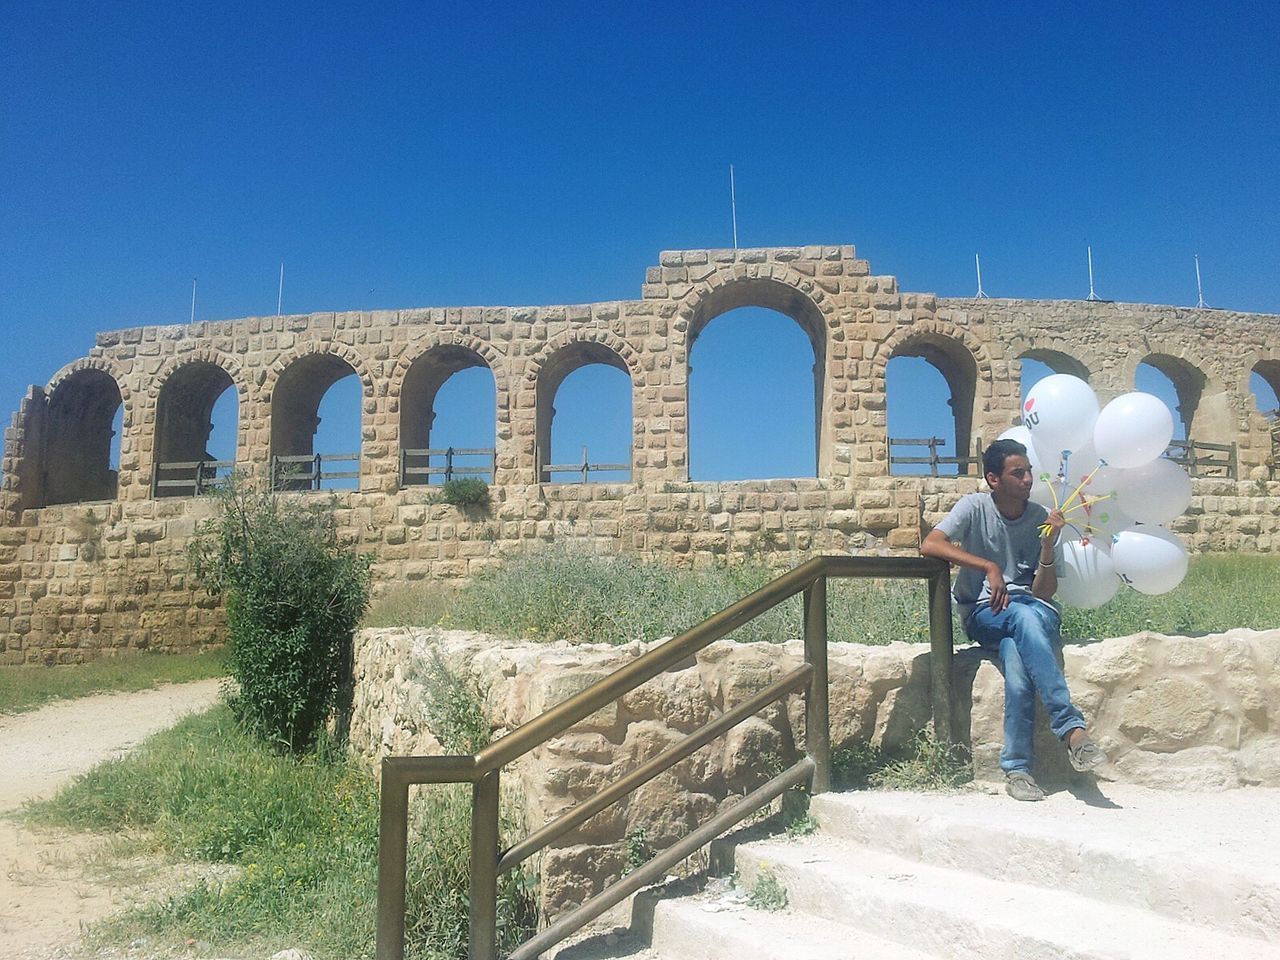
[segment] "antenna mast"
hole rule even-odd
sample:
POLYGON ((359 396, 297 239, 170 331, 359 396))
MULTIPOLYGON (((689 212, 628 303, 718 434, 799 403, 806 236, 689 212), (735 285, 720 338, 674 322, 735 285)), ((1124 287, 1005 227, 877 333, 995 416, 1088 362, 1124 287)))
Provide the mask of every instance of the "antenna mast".
POLYGON ((196 304, 197 278, 193 278, 192 291, 192 296, 190 318, 190 322, 194 324, 195 310, 196 304))
POLYGON ((280 267, 277 306, 277 316, 281 315, 284 271, 284 264, 282 261, 280 267))
POLYGON ((1197 308, 1208 308, 1203 296, 1199 258, 1198 253, 1194 255, 1198 297, 1197 308))
POLYGON ((733 239, 733 246, 735 250, 738 248, 738 237, 736 217, 736 195, 734 173, 734 168, 732 164, 729 165, 731 195, 731 208, 733 239))
POLYGON ((985 299, 989 299, 988 295, 984 292, 982 285, 982 279, 979 255, 975 252, 975 263, 977 275, 977 287, 976 298, 985 299))
POLYGON ((1089 301, 1100 301, 1100 298, 1096 294, 1094 287, 1093 266, 1092 259, 1091 246, 1087 246, 1088 269, 1089 279, 1089 293, 1086 299, 1089 301))

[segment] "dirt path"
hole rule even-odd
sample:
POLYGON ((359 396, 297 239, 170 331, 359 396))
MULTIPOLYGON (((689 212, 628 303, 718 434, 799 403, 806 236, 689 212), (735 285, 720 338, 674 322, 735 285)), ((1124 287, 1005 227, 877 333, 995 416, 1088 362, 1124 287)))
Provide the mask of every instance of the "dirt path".
POLYGON ((99 762, 123 754, 151 734, 168 727, 183 716, 214 704, 219 696, 217 679, 136 692, 98 695, 51 704, 31 713, 0 717, 0 956, 5 958, 53 956, 77 939, 83 927, 130 902, 121 891, 87 878, 84 867, 104 841, 100 838, 26 829, 11 817, 27 800, 48 797, 99 762))

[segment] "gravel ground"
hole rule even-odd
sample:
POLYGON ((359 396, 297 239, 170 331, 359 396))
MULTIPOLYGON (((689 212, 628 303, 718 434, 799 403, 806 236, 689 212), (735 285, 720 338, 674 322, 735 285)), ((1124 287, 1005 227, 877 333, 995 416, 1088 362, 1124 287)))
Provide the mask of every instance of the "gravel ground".
MULTIPOLYGON (((209 707, 218 700, 219 680, 207 680, 135 692, 97 695, 50 704, 35 711, 0 718, 0 872, 0 955, 7 960, 42 960, 80 953, 79 940, 84 926, 132 902, 131 898, 146 894, 151 884, 125 892, 93 878, 85 868, 106 840, 73 833, 28 829, 13 817, 25 802, 52 794, 101 761, 120 756, 152 734, 166 728, 185 715, 209 707)), ((132 950, 119 956, 141 956, 132 950)))

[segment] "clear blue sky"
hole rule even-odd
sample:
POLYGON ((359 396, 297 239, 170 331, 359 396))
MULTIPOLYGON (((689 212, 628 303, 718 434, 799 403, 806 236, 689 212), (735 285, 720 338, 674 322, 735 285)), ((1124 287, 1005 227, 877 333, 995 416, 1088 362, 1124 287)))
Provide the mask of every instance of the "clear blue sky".
MULTIPOLYGON (((878 272, 896 275, 906 290, 972 295, 974 251, 982 253, 985 290, 996 297, 1079 298, 1087 292, 1083 248, 1093 244, 1098 293, 1107 299, 1194 304, 1193 253, 1200 254, 1210 304, 1280 314, 1280 47, 1280 9, 1272 4, 792 4, 680 5, 388 3, 368 6, 274 4, 8 4, 0 21, 6 80, 0 87, 0 314, 7 346, 0 381, 5 421, 26 388, 90 349, 94 331, 188 320, 192 277, 199 277, 199 319, 273 313, 279 262, 286 262, 285 311, 468 304, 562 303, 633 297, 660 249, 730 245, 727 164, 736 164, 741 245, 853 242, 878 272)), ((782 322, 752 314, 717 319, 694 350, 694 476, 807 474, 813 461, 807 345, 782 322), (765 419, 764 379, 780 384, 784 424, 765 419)), ((555 458, 624 459, 625 386, 591 369, 568 379, 559 398, 555 458), (597 435, 577 412, 574 390, 599 409, 616 408, 597 435)), ((922 419, 893 410, 893 433, 947 432, 925 405, 922 419)))

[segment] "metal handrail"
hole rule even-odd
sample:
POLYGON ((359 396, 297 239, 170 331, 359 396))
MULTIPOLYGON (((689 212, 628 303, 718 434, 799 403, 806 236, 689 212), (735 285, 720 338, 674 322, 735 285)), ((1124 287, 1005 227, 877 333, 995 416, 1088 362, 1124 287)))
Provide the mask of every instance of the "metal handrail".
POLYGON ((561 918, 511 954, 511 960, 528 960, 589 922, 639 888, 657 880, 673 864, 751 815, 790 787, 808 781, 813 794, 830 791, 832 778, 828 699, 826 587, 829 578, 924 578, 928 584, 931 648, 931 699, 935 733, 945 742, 952 742, 950 681, 952 660, 952 634, 949 566, 943 561, 920 557, 815 557, 526 723, 472 756, 386 757, 381 764, 377 930, 377 960, 403 960, 409 788, 412 784, 472 783, 472 796, 469 960, 495 959, 497 873, 511 868, 743 720, 791 692, 806 690, 806 757, 685 838, 561 918), (669 748, 575 810, 571 810, 503 853, 498 850, 498 802, 500 769, 654 677, 684 661, 747 622, 803 591, 805 664, 669 748))

